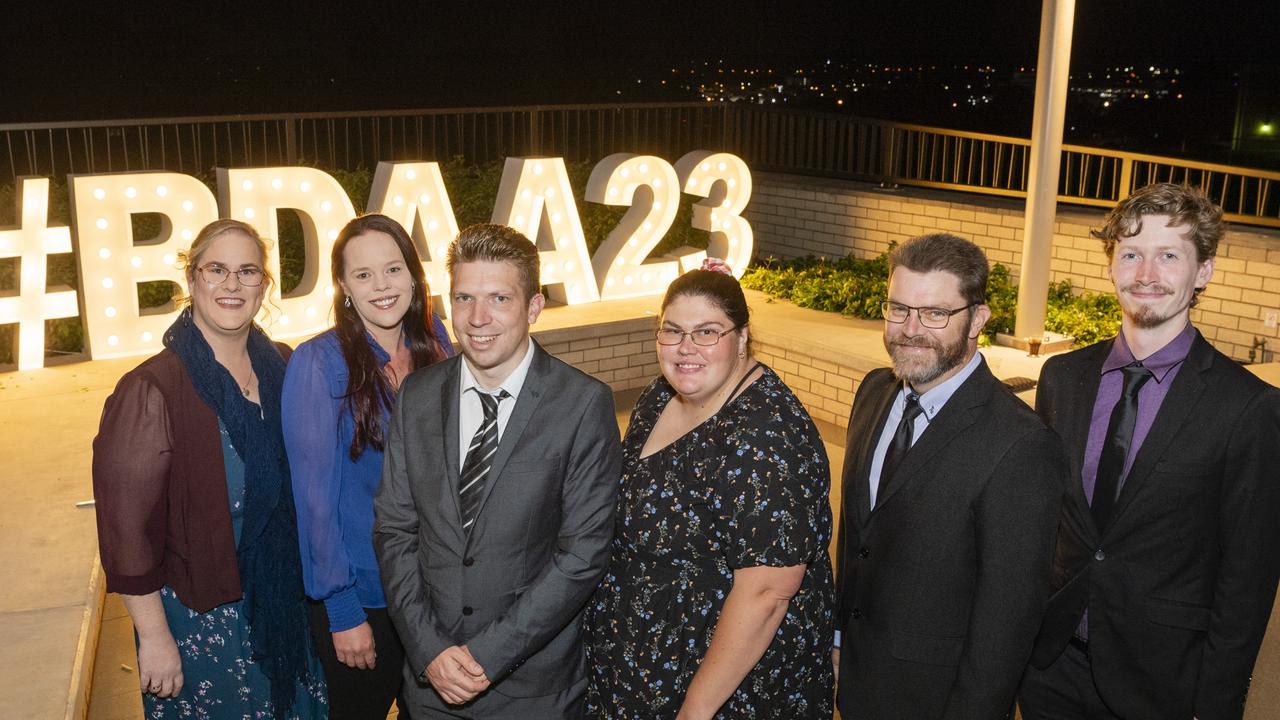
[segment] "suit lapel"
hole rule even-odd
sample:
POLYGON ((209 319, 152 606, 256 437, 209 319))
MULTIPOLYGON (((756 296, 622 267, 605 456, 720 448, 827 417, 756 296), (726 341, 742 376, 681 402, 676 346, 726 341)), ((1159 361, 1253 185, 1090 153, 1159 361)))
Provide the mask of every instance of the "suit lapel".
POLYGON ((914 479, 914 475, 925 466, 934 455, 951 443, 955 436, 974 423, 979 415, 979 409, 986 404, 996 380, 987 367, 984 359, 969 378, 959 387, 911 448, 887 484, 882 482, 878 492, 877 507, 872 510, 872 515, 902 488, 914 479))
POLYGON ((440 407, 442 408, 442 437, 446 474, 444 486, 449 497, 447 501, 453 509, 454 527, 461 531, 461 511, 458 493, 458 486, 460 471, 460 448, 459 444, 461 365, 463 361, 460 355, 454 358, 455 366, 447 372, 447 376, 441 387, 440 407))
POLYGON ((1061 418, 1055 423, 1057 427, 1069 430, 1079 429, 1079 432, 1061 432, 1071 464, 1072 474, 1068 494, 1079 515, 1088 518, 1088 527, 1093 531, 1095 541, 1098 535, 1088 500, 1083 493, 1082 470, 1094 408, 1100 384, 1102 366, 1111 351, 1113 339, 1099 343, 1095 347, 1097 351, 1081 358, 1083 362, 1068 368, 1062 383, 1063 387, 1057 389, 1058 402, 1066 404, 1061 418))
POLYGON ((873 404, 857 428, 850 428, 850 436, 857 432, 857 446, 847 443, 846 468, 845 472, 846 484, 843 492, 852 494, 859 526, 864 526, 871 512, 870 501, 869 476, 873 455, 882 433, 893 401, 901 386, 896 380, 886 386, 879 396, 872 399, 873 404), (851 470, 855 471, 853 477, 849 477, 851 470))
MULTIPOLYGON (((483 515, 485 504, 496 486, 501 480, 503 471, 537 407, 543 395, 543 386, 546 374, 549 368, 549 356, 534 342, 531 349, 533 358, 511 414, 502 432, 498 447, 494 454, 477 513, 477 519, 483 515)), ((469 536, 475 536, 473 531, 469 536)))
POLYGON ((1118 497, 1109 526, 1114 526, 1135 497, 1148 482, 1153 469, 1166 454, 1169 446, 1177 435, 1179 429, 1187 422, 1206 387, 1202 374, 1210 369, 1213 361, 1213 353, 1207 352, 1208 342, 1198 335, 1183 365, 1179 370, 1167 395, 1159 407, 1156 417, 1139 450, 1118 497))

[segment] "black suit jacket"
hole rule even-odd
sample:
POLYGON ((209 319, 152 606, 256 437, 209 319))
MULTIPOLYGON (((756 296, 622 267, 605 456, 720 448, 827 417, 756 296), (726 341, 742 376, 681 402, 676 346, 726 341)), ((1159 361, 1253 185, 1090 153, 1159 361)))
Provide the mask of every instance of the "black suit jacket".
POLYGON ((1054 591, 1031 662, 1045 668, 1063 652, 1087 604, 1089 645, 1095 683, 1114 713, 1131 720, 1159 720, 1241 718, 1251 671, 1270 616, 1280 564, 1280 393, 1214 349, 1198 333, 1187 358, 1179 370, 1123 486, 1105 535, 1099 536, 1083 493, 1080 473, 1102 366, 1114 342, 1107 341, 1046 361, 1037 393, 1037 412, 1062 436, 1071 464, 1069 495, 1064 507, 1052 577, 1054 591))
POLYGON ((869 372, 858 390, 849 423, 839 547, 839 627, 843 630, 839 690, 839 707, 845 720, 993 719, 1009 713, 1050 590, 1047 578, 1065 483, 1066 463, 1058 438, 989 371, 984 361, 953 395, 916 442, 889 483, 881 485, 876 509, 869 509, 869 468, 891 403, 901 384, 887 368, 869 372))
MULTIPOLYGON (((520 698, 554 694, 584 677, 580 627, 582 611, 607 566, 620 473, 620 445, 611 388, 545 353, 535 342, 532 363, 493 458, 480 512, 469 533, 463 530, 458 498, 460 378, 461 356, 416 371, 405 380, 390 423, 382 483, 375 500, 374 542, 391 617, 403 642, 411 676, 419 675, 443 649, 465 643, 493 683, 490 691, 520 698)), ((407 682, 408 695, 435 691, 407 682)))

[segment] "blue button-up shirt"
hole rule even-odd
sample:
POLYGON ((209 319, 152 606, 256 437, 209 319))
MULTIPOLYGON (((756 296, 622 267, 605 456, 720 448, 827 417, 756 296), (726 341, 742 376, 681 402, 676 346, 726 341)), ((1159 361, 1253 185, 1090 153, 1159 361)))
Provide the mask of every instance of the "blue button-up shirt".
MULTIPOLYGON (((282 396, 283 432, 289 460, 298 518, 298 530, 306 595, 324 602, 332 633, 357 627, 367 619, 363 608, 384 608, 386 604, 372 543, 373 499, 381 481, 383 453, 370 446, 354 461, 349 452, 355 429, 354 419, 345 400, 349 372, 335 330, 330 330, 300 345, 289 360, 282 396)), ((439 318, 434 316, 433 330, 447 356, 454 354, 452 345, 439 318)), ((366 332, 366 338, 382 366, 391 358, 366 332)), ((384 429, 390 414, 384 409, 384 429)))

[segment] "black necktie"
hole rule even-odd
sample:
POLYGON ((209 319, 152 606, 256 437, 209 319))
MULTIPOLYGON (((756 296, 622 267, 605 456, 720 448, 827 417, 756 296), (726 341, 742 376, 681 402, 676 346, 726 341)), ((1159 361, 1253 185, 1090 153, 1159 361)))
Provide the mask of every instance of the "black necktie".
POLYGON ((1097 529, 1101 534, 1107 526, 1119 492, 1125 462, 1131 447, 1138 411, 1138 397, 1140 388, 1152 377, 1152 373, 1138 361, 1122 367, 1124 375, 1121 397, 1113 409, 1108 426, 1106 440, 1100 455, 1091 507, 1097 529))
POLYGON ((906 402, 901 419, 897 427, 891 444, 886 453, 882 466, 877 494, 877 503, 887 483, 911 447, 914 433, 915 420, 923 411, 919 403, 919 396, 909 392, 906 396, 906 402))
POLYGON ((500 390, 495 396, 473 387, 482 404, 484 417, 469 446, 461 472, 459 492, 463 524, 463 529, 469 531, 478 514, 493 455, 498 447, 498 429, 497 412, 499 401, 511 396, 504 390, 500 390))

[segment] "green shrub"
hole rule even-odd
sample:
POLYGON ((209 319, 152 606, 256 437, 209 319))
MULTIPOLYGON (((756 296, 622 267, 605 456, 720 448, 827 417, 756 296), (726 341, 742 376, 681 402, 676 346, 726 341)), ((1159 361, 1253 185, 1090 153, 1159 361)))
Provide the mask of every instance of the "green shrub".
MULTIPOLYGON (((872 259, 861 259, 851 256, 833 261, 809 257, 786 260, 757 259, 742 278, 743 286, 789 300, 802 307, 834 312, 866 319, 880 319, 880 302, 887 296, 887 253, 872 259)), ((1111 294, 1074 294, 1070 281, 1065 280, 1049 287, 1046 330, 1074 337, 1077 346, 1084 346, 1115 335, 1120 329, 1120 307, 1111 294)), ((998 263, 991 268, 988 286, 988 304, 993 312, 985 328, 979 344, 988 345, 996 332, 1010 334, 1014 331, 1018 293, 1006 266, 998 263)))

